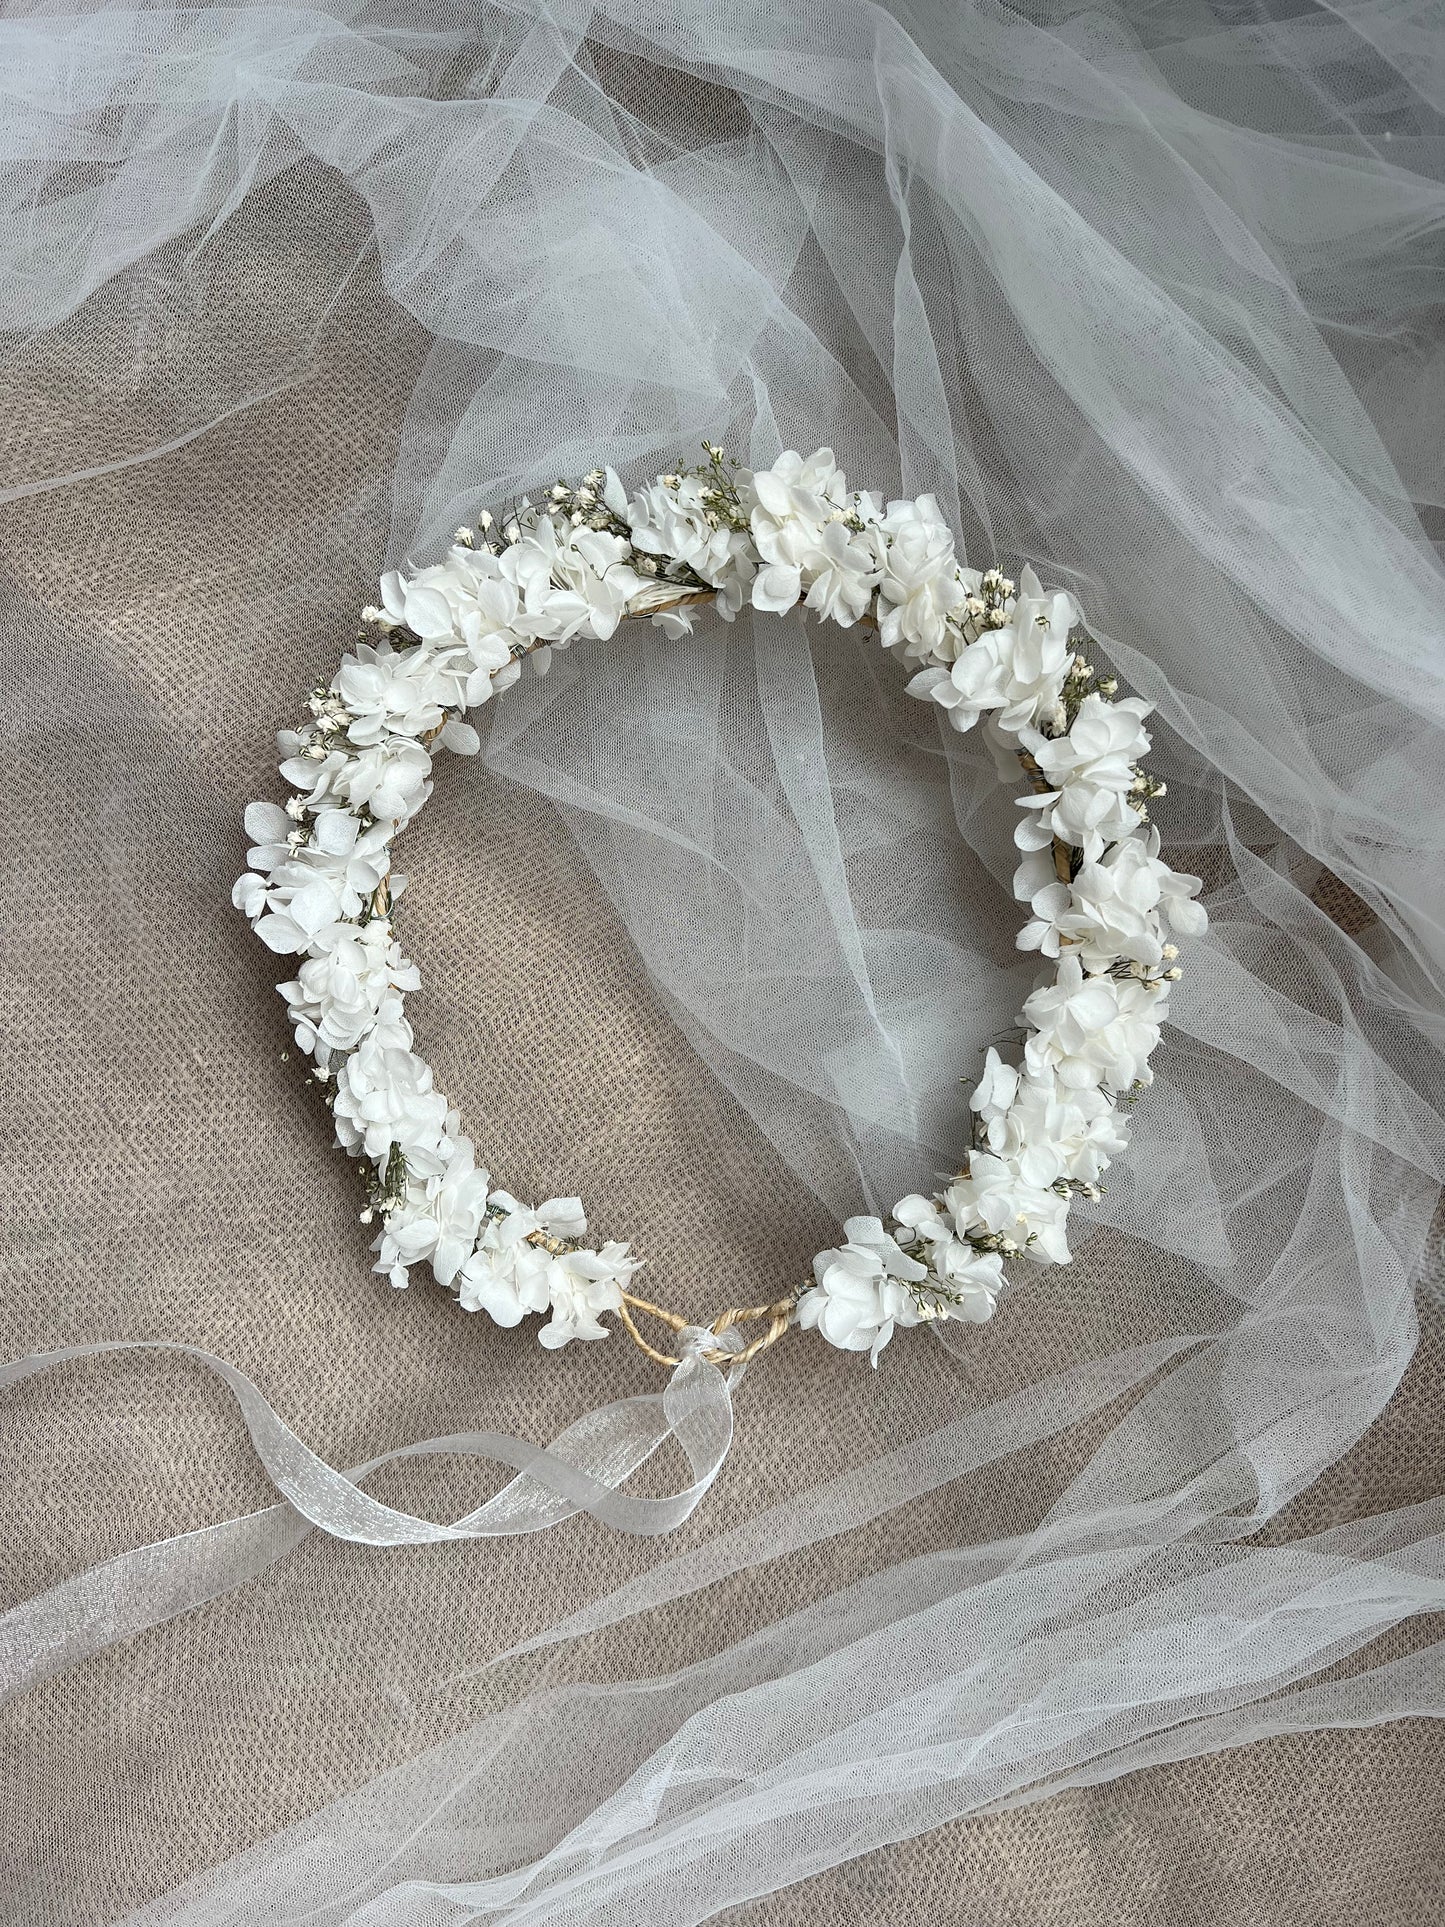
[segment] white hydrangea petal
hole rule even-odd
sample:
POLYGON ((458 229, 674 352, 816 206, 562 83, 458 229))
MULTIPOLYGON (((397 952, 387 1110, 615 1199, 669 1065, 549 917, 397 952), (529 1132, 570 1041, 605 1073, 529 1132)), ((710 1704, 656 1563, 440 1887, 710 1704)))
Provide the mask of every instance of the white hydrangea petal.
POLYGON ((481 740, 476 728, 454 717, 446 723, 439 739, 443 746, 457 754, 465 756, 475 755, 480 752, 481 740))

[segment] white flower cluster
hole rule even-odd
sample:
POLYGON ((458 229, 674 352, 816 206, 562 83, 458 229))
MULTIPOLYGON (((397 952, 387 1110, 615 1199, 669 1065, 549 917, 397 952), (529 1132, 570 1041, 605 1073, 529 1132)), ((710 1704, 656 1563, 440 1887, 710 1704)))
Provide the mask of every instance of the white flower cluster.
POLYGON ((311 722, 279 737, 288 804, 251 804, 245 821, 253 846, 233 899, 272 950, 301 958, 295 979, 280 986, 299 1042, 329 1098, 339 1143, 368 1165, 379 1270, 401 1287, 415 1262, 504 1327, 545 1312, 544 1345, 607 1335, 599 1315, 620 1308, 638 1260, 619 1242, 589 1248, 580 1200, 556 1198, 532 1209, 492 1184, 414 1042, 403 997, 420 982, 392 930, 391 843, 428 798, 435 747, 473 754, 480 742, 464 714, 580 634, 609 637, 627 614, 648 614, 671 635, 687 632, 690 604, 710 600, 729 621, 746 606, 777 613, 801 605, 846 626, 866 620, 914 673, 907 687, 964 731, 980 721, 1027 776, 1014 892, 1031 912, 1018 943, 1057 962, 1023 1005, 1024 1045, 1016 1066, 991 1050, 973 1099, 974 1137, 961 1173, 937 1195, 904 1197, 888 1217, 849 1219, 842 1247, 819 1254, 796 1317, 838 1348, 877 1355, 897 1327, 950 1317, 981 1323, 992 1314, 1007 1257, 1069 1262, 1065 1220, 1074 1194, 1097 1198, 1099 1178, 1126 1141, 1119 1100, 1145 1084, 1177 967, 1167 934, 1202 931, 1197 882, 1163 863, 1147 805, 1163 788, 1142 773, 1148 706, 1099 678, 1070 642, 1079 615, 1069 596, 962 567, 933 498, 888 503, 849 488, 830 451, 783 455, 769 471, 740 470, 711 445, 701 469, 658 478, 630 499, 610 469, 556 487, 497 527, 488 515, 435 565, 382 579, 382 606, 363 612, 374 633, 311 698, 311 722))

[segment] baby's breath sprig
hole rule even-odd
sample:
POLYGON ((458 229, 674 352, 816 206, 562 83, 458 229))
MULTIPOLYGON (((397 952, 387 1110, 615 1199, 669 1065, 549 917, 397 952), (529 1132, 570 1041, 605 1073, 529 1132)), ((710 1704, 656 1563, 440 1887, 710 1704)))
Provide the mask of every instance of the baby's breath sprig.
POLYGON ((738 486, 739 464, 726 455, 721 446, 704 441, 702 448, 708 459, 706 463, 688 472, 697 478, 709 526, 716 527, 724 526, 740 531, 748 529, 749 520, 738 486))

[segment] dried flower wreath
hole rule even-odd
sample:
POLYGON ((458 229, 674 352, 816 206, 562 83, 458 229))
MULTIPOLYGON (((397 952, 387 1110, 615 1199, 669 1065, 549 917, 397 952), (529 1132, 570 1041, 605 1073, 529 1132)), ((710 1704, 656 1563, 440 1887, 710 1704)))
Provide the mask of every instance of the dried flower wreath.
POLYGON ((1066 1220, 1073 1197, 1097 1198, 1099 1177, 1126 1142, 1120 1102, 1144 1084, 1178 967, 1166 934, 1203 931, 1198 882, 1164 864, 1147 805, 1164 787, 1141 771, 1149 706, 1099 677, 1072 641, 1080 614, 1068 594, 962 567, 933 498, 888 502, 849 488, 829 449, 751 473, 708 444, 702 467, 656 479, 630 498, 610 468, 521 505, 500 529, 486 514, 436 565, 382 579, 382 606, 362 612, 372 634, 310 698, 311 722, 278 738, 290 801, 248 807, 249 867, 233 897, 271 950, 303 959, 281 993, 347 1152, 364 1161, 380 1271, 401 1287, 416 1263, 504 1327, 544 1312, 543 1346, 604 1337, 608 1312, 659 1363, 679 1361, 644 1338, 636 1317, 653 1315, 714 1363, 749 1358, 796 1324, 874 1360, 896 1328, 947 1317, 982 1323, 992 1314, 1006 1259, 1068 1263, 1066 1220), (845 626, 866 622, 913 672, 908 693, 936 703, 959 731, 985 720, 994 747, 1026 777, 1014 892, 1031 914, 1017 942, 1056 961, 1023 1005, 1024 1043, 1016 1065, 991 1049, 973 1099, 973 1140, 946 1190, 902 1198, 887 1219, 850 1218, 840 1247, 817 1255, 813 1282, 767 1306, 726 1309, 703 1332, 630 1289, 639 1261, 624 1243, 587 1244, 584 1208, 575 1196, 529 1206, 495 1187, 414 1043, 402 1003, 420 979, 396 940, 391 844, 429 797, 434 751, 480 748, 465 714, 581 634, 609 638, 624 618, 649 617, 674 638, 691 630, 693 606, 709 602, 729 621, 744 607, 781 614, 799 604, 845 626))

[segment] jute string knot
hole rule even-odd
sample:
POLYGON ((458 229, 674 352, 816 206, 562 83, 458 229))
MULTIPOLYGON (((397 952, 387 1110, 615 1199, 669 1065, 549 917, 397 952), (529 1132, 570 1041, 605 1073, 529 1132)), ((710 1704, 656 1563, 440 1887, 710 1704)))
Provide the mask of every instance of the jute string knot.
POLYGON ((677 1348, 680 1359, 685 1360, 691 1357, 716 1359, 718 1352, 737 1358, 745 1348, 746 1340, 735 1323, 718 1330, 704 1326, 683 1326, 678 1333, 677 1348))
POLYGON ((717 1365, 744 1364, 778 1340, 795 1321, 797 1301, 793 1295, 763 1306, 727 1308, 707 1326, 694 1326, 679 1314, 632 1293, 624 1292, 617 1314, 625 1330, 636 1345, 656 1362, 674 1368, 687 1357, 699 1357, 717 1365), (639 1328, 634 1313, 658 1319, 676 1335, 677 1352, 668 1352, 652 1345, 639 1328), (740 1326, 767 1321, 764 1329, 750 1340, 740 1326))

